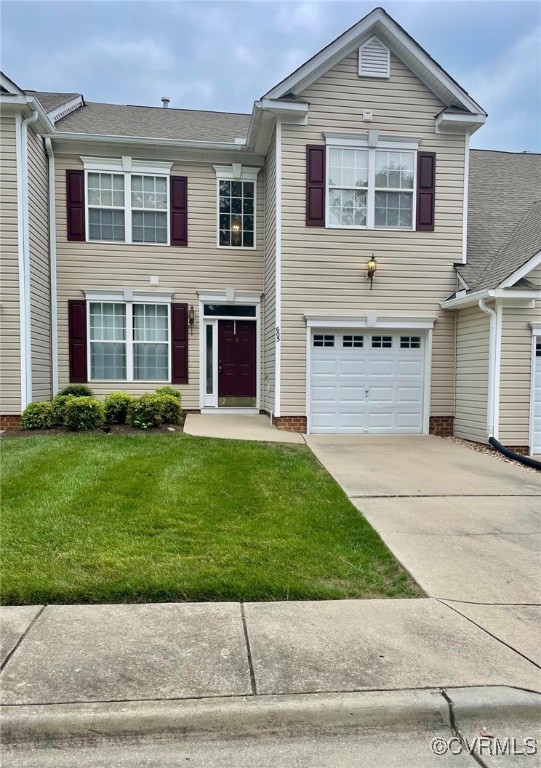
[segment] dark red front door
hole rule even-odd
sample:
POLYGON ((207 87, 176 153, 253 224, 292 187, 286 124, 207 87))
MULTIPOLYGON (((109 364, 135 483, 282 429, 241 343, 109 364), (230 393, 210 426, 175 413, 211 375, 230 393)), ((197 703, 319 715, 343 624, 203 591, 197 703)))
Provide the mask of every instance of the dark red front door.
POLYGON ((218 324, 218 391, 219 405, 223 407, 256 407, 256 323, 252 321, 232 320, 220 320, 218 324))

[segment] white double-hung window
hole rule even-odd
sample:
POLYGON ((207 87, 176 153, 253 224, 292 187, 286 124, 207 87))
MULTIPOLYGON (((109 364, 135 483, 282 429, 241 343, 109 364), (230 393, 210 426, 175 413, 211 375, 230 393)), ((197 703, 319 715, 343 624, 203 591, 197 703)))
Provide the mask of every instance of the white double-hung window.
POLYGON ((416 149, 417 140, 387 142, 374 140, 374 146, 368 146, 368 139, 343 138, 327 136, 327 204, 326 223, 328 227, 380 229, 401 229, 410 230, 414 229, 415 213, 416 149))
POLYGON ((88 317, 88 354, 90 381, 126 381, 165 382, 170 380, 170 302, 158 303, 136 298, 132 301, 122 301, 112 297, 87 297, 88 317))
POLYGON ((146 161, 136 161, 129 157, 115 158, 83 158, 85 168, 87 236, 88 241, 123 242, 168 245, 170 240, 169 223, 169 182, 171 163, 153 163, 146 161))

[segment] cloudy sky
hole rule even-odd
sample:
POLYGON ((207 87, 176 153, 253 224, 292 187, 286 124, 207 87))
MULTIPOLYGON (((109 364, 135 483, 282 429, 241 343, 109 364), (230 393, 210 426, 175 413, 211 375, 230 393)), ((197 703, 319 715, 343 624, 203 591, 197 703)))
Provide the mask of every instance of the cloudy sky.
MULTIPOLYGON (((2 0, 1 67, 22 88, 83 93, 87 100, 160 106, 160 96, 169 95, 173 107, 249 112, 254 100, 368 12, 377 3, 290 0, 285 2, 258 0, 233 1, 221 0, 115 2, 111 0, 43 2, 2 0)), ((517 151, 541 151, 541 3, 525 1, 477 2, 402 1, 385 3, 385 9, 489 112, 489 123, 473 137, 473 146, 517 151)))

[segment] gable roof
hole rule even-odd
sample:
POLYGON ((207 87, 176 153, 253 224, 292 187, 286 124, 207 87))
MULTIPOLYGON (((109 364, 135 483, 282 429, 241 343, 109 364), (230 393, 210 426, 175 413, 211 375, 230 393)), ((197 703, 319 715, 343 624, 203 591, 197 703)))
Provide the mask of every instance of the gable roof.
POLYGON ((327 71, 375 34, 440 100, 446 107, 459 107, 467 112, 486 116, 486 112, 469 95, 383 8, 377 7, 270 90, 261 98, 268 99, 279 99, 290 93, 299 94, 327 71))
POLYGON ((472 291, 497 287, 508 277, 525 264, 541 249, 541 155, 529 153, 514 153, 484 150, 471 150, 469 178, 467 264, 457 270, 472 291))
POLYGON ((47 113, 49 114, 76 98, 82 95, 78 93, 67 93, 45 92, 30 90, 25 90, 26 94, 34 96, 41 104, 47 113))
POLYGON ((57 122, 55 126, 57 132, 94 135, 103 135, 181 140, 228 142, 234 142, 236 138, 245 138, 251 115, 243 114, 142 106, 119 105, 91 102, 85 104, 57 122))

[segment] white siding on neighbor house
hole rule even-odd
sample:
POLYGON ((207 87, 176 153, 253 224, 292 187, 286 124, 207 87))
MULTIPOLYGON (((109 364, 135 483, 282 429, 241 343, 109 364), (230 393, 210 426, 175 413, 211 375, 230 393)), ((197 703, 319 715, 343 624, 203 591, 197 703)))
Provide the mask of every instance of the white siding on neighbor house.
POLYGON ((0 415, 21 414, 21 393, 19 293, 18 241, 17 163, 16 152, 16 122, 14 116, 0 115, 0 211, 1 215, 0 228, 1 289, 0 308, 0 353, 2 361, 0 387, 0 415))
POLYGON ((456 386, 454 432, 457 437, 480 442, 487 442, 488 436, 487 416, 488 396, 490 321, 489 316, 476 307, 469 307, 457 311, 456 365, 456 386))
POLYGON ((31 329, 32 391, 32 401, 51 399, 52 394, 51 377, 51 344, 49 246, 48 211, 48 164, 42 136, 36 135, 30 127, 28 131, 28 200, 29 222, 30 270, 31 329))
MULTIPOLYGON (((502 315, 502 335, 500 389, 500 413, 499 440, 507 446, 528 446, 530 439, 530 411, 532 348, 532 331, 530 323, 541 322, 541 301, 537 301, 535 308, 529 309, 517 307, 504 307, 502 315)), ((528 280, 541 286, 541 267, 538 267, 527 275, 528 280)))
POLYGON ((276 309, 275 303, 276 295, 276 172, 276 132, 274 132, 270 144, 266 159, 265 198, 265 245, 264 290, 263 361, 263 392, 262 405, 265 410, 273 411, 275 406, 275 345, 276 309))
POLYGON ((434 117, 443 107, 435 96, 392 55, 390 80, 358 78, 356 52, 346 58, 301 94, 310 104, 307 126, 284 125, 282 131, 283 174, 282 227, 282 415, 305 414, 306 380, 306 335, 305 312, 328 311, 343 314, 374 311, 390 315, 422 315, 437 316, 433 339, 431 415, 451 415, 453 411, 454 349, 454 313, 442 310, 438 304, 457 289, 453 263, 462 259, 462 213, 464 170, 464 136, 436 134, 434 117), (382 133, 421 138, 419 150, 436 152, 436 207, 434 232, 349 230, 305 226, 305 204, 306 144, 323 144, 322 130, 365 132, 369 129, 379 129, 382 133), (379 266, 371 289, 365 277, 367 261, 373 251, 379 266), (362 119, 363 110, 372 110, 374 120, 367 124, 362 119))
MULTIPOLYGON (((68 383, 69 376, 67 300, 84 298, 83 290, 131 288, 149 293, 173 292, 173 302, 186 302, 196 309, 196 322, 189 340, 189 385, 178 385, 183 395, 183 405, 189 409, 200 408, 199 383, 199 333, 200 327, 198 290, 223 290, 230 285, 236 289, 263 292, 265 237, 263 218, 265 176, 262 168, 258 174, 256 249, 217 248, 217 197, 216 176, 212 163, 175 162, 171 170, 172 175, 188 176, 188 247, 69 242, 66 238, 66 170, 82 168, 80 157, 58 155, 56 159, 58 308, 59 336, 59 382, 61 388, 68 383), (149 287, 150 276, 159 276, 159 287, 149 287)), ((156 383, 107 383, 89 382, 92 388, 100 397, 114 390, 125 390, 136 394, 155 389, 156 383)), ((87 149, 80 154, 90 154, 87 149)))

